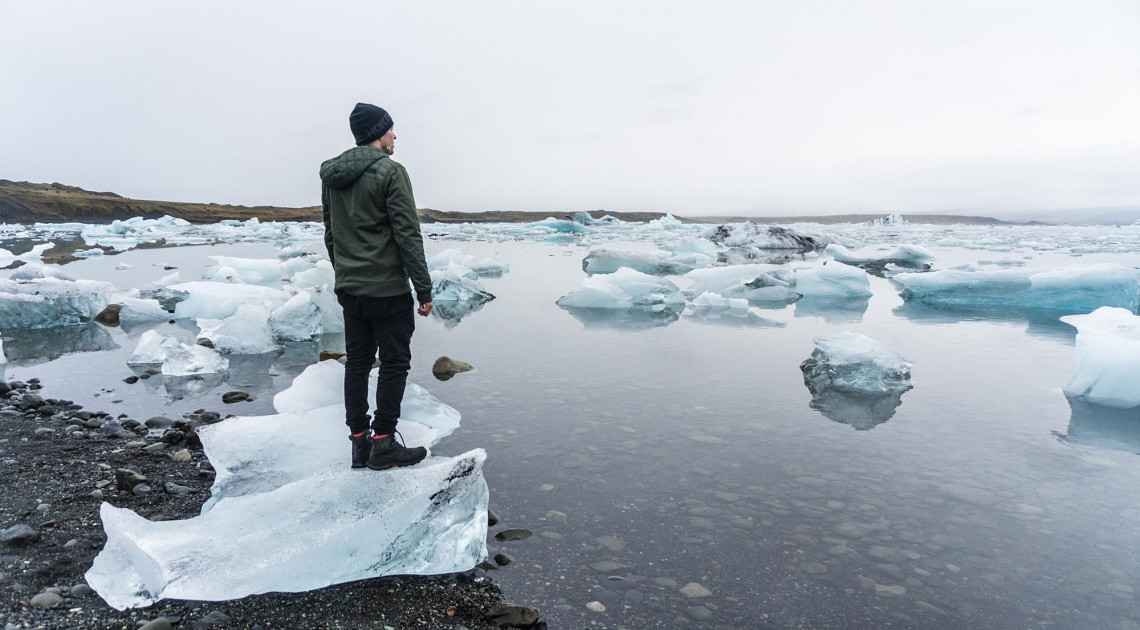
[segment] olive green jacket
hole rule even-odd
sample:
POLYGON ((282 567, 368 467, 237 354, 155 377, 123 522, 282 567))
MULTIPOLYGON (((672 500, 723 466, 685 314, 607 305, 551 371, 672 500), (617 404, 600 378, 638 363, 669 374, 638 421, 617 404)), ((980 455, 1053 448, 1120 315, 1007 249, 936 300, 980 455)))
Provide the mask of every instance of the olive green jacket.
POLYGON ((426 263, 420 226, 409 178, 405 168, 393 160, 382 150, 367 145, 350 149, 335 158, 326 161, 321 165, 323 219, 325 228, 324 240, 334 269, 335 289, 359 296, 387 297, 408 293, 410 279, 420 304, 432 301, 431 280, 426 263))

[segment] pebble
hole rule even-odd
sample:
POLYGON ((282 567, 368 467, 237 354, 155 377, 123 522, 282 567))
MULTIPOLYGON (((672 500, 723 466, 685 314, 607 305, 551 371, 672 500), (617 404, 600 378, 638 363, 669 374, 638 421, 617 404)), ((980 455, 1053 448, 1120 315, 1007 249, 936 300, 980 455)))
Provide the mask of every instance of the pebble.
POLYGON ((171 482, 166 482, 164 485, 165 492, 176 496, 183 496, 193 492, 192 488, 171 482))
POLYGON ((605 613, 606 609, 605 605, 598 601, 592 601, 586 604, 586 608, 592 612, 599 613, 605 613))
POLYGON ((539 613, 537 609, 510 604, 499 604, 484 614, 484 618, 496 627, 511 628, 517 627, 528 628, 536 625, 539 620, 539 613))
POLYGON ((621 552, 625 548, 626 544, 623 540, 614 536, 603 536, 596 539, 596 542, 603 547, 615 553, 621 552))
POLYGON ((173 625, 164 617, 159 617, 146 623, 138 628, 137 630, 173 630, 173 625))
POLYGON ((204 618, 196 622, 192 626, 192 630, 205 630, 223 625, 230 620, 229 616, 216 610, 206 615, 204 618))
POLYGON ((883 585, 875 584, 875 594, 882 596, 900 597, 906 594, 907 590, 906 588, 900 585, 883 585))
POLYGON ((88 585, 84 584, 77 584, 71 588, 69 592, 71 596, 76 597, 83 597, 91 595, 93 591, 88 585))
POLYGON ((696 621, 707 621, 713 617, 712 611, 704 606, 697 605, 699 606, 693 606, 686 609, 685 614, 690 618, 696 621))
POLYGON ((101 500, 104 498, 104 494, 102 490, 96 489, 89 493, 90 497, 101 500))
POLYGON ((513 557, 508 554, 504 553, 496 553, 493 558, 494 562, 500 567, 506 566, 510 564, 514 561, 513 557))
POLYGON ((496 525, 500 522, 500 518, 496 513, 489 509, 487 511, 487 523, 490 528, 496 525))
POLYGON ((530 537, 533 533, 529 530, 525 529, 508 529, 500 532, 495 535, 496 540, 503 541, 516 541, 523 540, 530 537))
POLYGON ((167 444, 161 442, 157 442, 147 446, 143 448, 144 451, 153 452, 159 452, 163 451, 167 448, 167 444))
POLYGON ((172 454, 171 457, 174 461, 181 462, 188 462, 192 460, 192 455, 189 450, 185 449, 180 449, 172 454))
POLYGON ((20 545, 29 543, 38 540, 39 536, 37 531, 29 525, 21 523, 5 529, 0 530, 0 543, 11 545, 20 545))
POLYGON ((31 598, 30 605, 37 608, 52 608, 63 602, 63 597, 57 593, 49 591, 46 591, 31 598))
POLYGON ((680 592, 686 597, 692 599, 696 599, 708 597, 712 595, 712 592, 700 584, 694 582, 690 582, 680 589, 680 592))
POLYGON ((610 560, 604 560, 590 564, 590 567, 596 571, 607 574, 614 574, 628 571, 632 569, 632 567, 610 560))
POLYGON ((251 396, 248 392, 240 391, 231 391, 223 394, 222 397, 222 402, 226 404, 231 404, 251 400, 251 396))

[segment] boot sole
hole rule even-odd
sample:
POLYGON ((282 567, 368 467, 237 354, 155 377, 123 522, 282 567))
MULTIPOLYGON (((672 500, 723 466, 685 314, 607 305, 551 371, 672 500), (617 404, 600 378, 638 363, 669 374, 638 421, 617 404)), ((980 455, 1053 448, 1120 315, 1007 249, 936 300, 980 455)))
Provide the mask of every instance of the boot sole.
POLYGON ((426 459, 426 454, 425 457, 413 462, 405 464, 395 463, 388 464, 381 466, 376 466, 370 463, 366 464, 367 468, 374 471, 382 471, 402 467, 409 467, 417 465, 426 459))

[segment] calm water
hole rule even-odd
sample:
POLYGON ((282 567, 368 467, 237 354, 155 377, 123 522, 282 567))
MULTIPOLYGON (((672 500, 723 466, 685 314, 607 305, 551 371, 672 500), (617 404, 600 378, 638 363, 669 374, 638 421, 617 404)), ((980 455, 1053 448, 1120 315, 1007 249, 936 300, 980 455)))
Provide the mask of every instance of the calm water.
MULTIPOLYGON (((522 542, 491 544, 517 560, 494 576, 510 600, 539 607, 552 627, 668 628, 687 618, 693 627, 914 628, 1139 628, 1140 548, 1135 531, 1140 515, 1140 417, 1071 408, 1060 390, 1074 370, 1073 329, 1056 321, 1056 313, 944 311, 904 305, 889 281, 872 277, 873 298, 852 304, 800 303, 745 321, 730 318, 639 322, 574 316, 555 306, 555 300, 581 283, 581 247, 515 243, 429 243, 429 254, 450 247, 511 263, 510 274, 482 281, 498 298, 458 322, 417 319, 412 379, 463 413, 463 427, 436 449, 444 455, 485 447, 492 506, 506 526, 531 528, 537 535, 522 542), (913 362, 913 386, 897 406, 864 411, 855 428, 827 416, 843 417, 842 401, 827 401, 825 412, 815 410, 798 366, 813 350, 812 338, 847 330, 862 332, 888 345, 913 362), (432 361, 443 354, 472 363, 477 370, 439 383, 429 374, 432 361), (678 590, 694 581, 712 594, 692 600, 678 590), (606 605, 600 614, 585 607, 594 600, 606 605)), ((252 415, 271 413, 271 396, 317 356, 317 344, 297 344, 278 357, 256 357, 233 366, 227 383, 202 391, 168 391, 159 383, 122 384, 140 330, 93 328, 5 341, 8 378, 43 378, 46 395, 141 418, 202 408, 252 415), (233 389, 253 391, 256 401, 223 407, 219 393, 233 389)), ((137 251, 74 263, 65 268, 74 277, 110 280, 121 288, 144 285, 178 266, 184 279, 196 279, 214 254, 270 258, 272 246, 255 244, 137 251)), ((1023 259, 1021 254, 936 249, 938 268, 979 259, 1023 259)), ((1076 258, 1034 254, 1033 265, 1111 260, 1139 264, 1132 256, 1076 258)), ((160 328, 193 338, 195 330, 164 323, 160 328)), ((339 348, 344 340, 328 335, 324 347, 339 348)))

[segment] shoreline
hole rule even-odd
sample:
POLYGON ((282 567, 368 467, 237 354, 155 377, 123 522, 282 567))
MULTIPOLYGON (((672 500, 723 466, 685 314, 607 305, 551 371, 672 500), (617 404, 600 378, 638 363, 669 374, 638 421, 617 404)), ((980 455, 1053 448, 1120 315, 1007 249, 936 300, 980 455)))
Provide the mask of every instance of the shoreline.
MULTIPOLYGON (((216 627, 210 621, 226 619, 218 628, 294 628, 302 617, 306 628, 416 627, 433 629, 519 627, 504 625, 513 610, 517 616, 523 608, 504 603, 499 588, 487 576, 487 570, 500 568, 490 559, 467 573, 438 576, 390 576, 334 585, 301 593, 266 593, 229 601, 209 602, 162 600, 149 607, 117 611, 109 607, 84 581, 84 574, 107 540, 98 514, 103 501, 131 509, 150 520, 178 520, 198 515, 215 476, 194 429, 224 420, 220 413, 201 409, 176 419, 159 416, 144 420, 85 410, 69 401, 43 397, 43 385, 35 377, 25 382, 0 380, 0 485, 6 498, 0 506, 0 585, 8 628, 145 628, 149 630, 216 627)), ((524 627, 545 628, 544 621, 524 627)))

